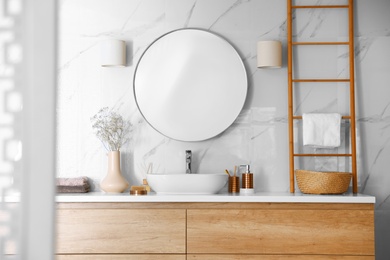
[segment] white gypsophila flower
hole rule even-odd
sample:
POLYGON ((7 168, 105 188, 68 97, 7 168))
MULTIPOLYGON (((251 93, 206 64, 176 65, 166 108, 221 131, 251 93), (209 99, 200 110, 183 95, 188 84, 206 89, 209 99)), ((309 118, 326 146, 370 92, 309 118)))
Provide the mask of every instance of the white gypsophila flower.
POLYGON ((131 122, 123 120, 122 116, 112 111, 107 107, 103 107, 98 113, 91 118, 92 127, 95 133, 98 138, 103 144, 107 151, 119 151, 122 146, 130 139, 128 136, 132 129, 131 122))

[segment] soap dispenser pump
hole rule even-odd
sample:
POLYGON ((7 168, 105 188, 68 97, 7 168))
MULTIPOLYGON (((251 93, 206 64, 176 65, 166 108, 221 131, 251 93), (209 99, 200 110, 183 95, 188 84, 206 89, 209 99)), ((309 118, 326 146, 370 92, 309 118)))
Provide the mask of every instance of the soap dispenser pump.
POLYGON ((242 189, 240 189, 240 193, 245 194, 254 194, 253 179, 253 173, 250 172, 250 165, 242 165, 239 167, 245 167, 245 173, 242 173, 242 189))

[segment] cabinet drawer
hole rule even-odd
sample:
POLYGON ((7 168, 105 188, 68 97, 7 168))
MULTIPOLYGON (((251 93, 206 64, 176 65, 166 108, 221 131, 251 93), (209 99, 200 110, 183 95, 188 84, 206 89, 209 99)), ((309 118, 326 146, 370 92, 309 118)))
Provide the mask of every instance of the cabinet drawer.
POLYGON ((187 213, 187 253, 192 254, 200 253, 219 254, 303 254, 318 255, 322 254, 345 255, 374 255, 374 210, 330 210, 290 209, 280 210, 234 209, 223 210, 213 209, 207 210, 189 209, 187 213))
POLYGON ((56 260, 157 260, 155 259, 162 260, 186 260, 186 255, 169 255, 153 254, 149 255, 145 254, 141 255, 139 254, 135 254, 133 255, 60 255, 56 256, 56 260))
POLYGON ((186 229, 186 211, 183 209, 61 209, 57 211, 57 254, 79 254, 86 253, 90 254, 131 253, 185 253, 186 229))
POLYGON ((293 260, 297 259, 304 260, 328 260, 332 259, 345 260, 375 260, 375 256, 348 256, 332 255, 328 256, 324 255, 270 255, 188 255, 186 260, 260 260, 258 259, 265 260, 293 260))

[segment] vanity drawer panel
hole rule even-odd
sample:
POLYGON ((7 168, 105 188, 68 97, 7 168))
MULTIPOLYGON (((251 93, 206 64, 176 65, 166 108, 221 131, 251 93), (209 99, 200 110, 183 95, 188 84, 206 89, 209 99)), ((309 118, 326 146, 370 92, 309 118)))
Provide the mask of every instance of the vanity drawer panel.
POLYGON ((226 210, 210 209, 194 209, 187 212, 187 253, 192 254, 201 253, 224 254, 309 254, 313 255, 320 254, 347 255, 374 255, 374 210, 312 210, 308 209, 302 210, 296 209, 272 210, 230 209, 226 210))
POLYGON ((130 255, 126 254, 128 255, 58 255, 56 256, 56 260, 154 260, 158 259, 159 260, 186 260, 186 255, 173 255, 151 254, 134 254, 130 255))
POLYGON ((203 255, 188 255, 186 260, 260 260, 258 259, 265 260, 291 260, 295 259, 306 260, 375 260, 375 256, 351 256, 329 255, 330 256, 322 255, 241 255, 207 255, 201 254, 203 255))
POLYGON ((61 209, 57 211, 57 254, 79 254, 86 253, 90 254, 129 253, 185 253, 186 229, 186 211, 183 209, 61 209))

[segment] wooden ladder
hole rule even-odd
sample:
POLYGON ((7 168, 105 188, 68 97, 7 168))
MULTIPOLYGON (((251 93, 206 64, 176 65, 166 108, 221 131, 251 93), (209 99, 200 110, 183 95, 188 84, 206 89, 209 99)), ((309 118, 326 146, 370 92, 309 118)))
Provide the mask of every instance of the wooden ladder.
POLYGON ((327 157, 335 156, 346 157, 351 157, 352 171, 352 181, 353 193, 358 193, 357 180, 356 149, 356 126, 355 115, 354 66, 354 33, 353 0, 347 0, 349 1, 347 5, 293 5, 291 0, 287 0, 287 12, 288 48, 288 115, 289 137, 289 148, 290 170, 290 192, 295 193, 294 169, 294 157, 314 157, 318 156, 327 157), (294 83, 298 83, 301 82, 309 82, 313 83, 324 82, 349 82, 350 96, 350 116, 342 116, 343 119, 350 120, 350 132, 351 142, 350 153, 344 154, 302 154, 294 152, 294 120, 301 120, 303 116, 295 116, 293 110, 293 93, 294 83), (343 79, 299 79, 293 78, 293 46, 298 45, 349 45, 349 78, 343 79), (293 19, 292 14, 293 10, 300 8, 348 8, 349 40, 348 42, 294 42, 292 27, 293 19))

